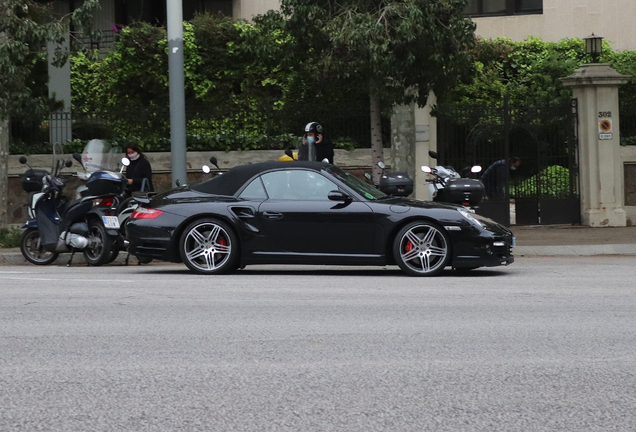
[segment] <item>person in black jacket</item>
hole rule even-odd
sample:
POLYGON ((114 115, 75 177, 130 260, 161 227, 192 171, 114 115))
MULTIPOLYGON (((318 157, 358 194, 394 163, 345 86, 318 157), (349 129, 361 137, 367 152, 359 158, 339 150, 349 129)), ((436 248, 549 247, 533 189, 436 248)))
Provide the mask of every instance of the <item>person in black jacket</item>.
POLYGON ((126 154, 131 163, 126 169, 126 177, 128 180, 128 188, 131 193, 137 191, 151 192, 154 191, 152 180, 152 169, 149 162, 139 146, 134 143, 128 143, 126 147, 126 154))
MULTIPOLYGON (((305 127, 305 132, 301 149, 303 148, 307 148, 308 144, 313 144, 315 151, 315 161, 321 161, 327 159, 329 163, 333 164, 334 154, 333 146, 332 142, 323 135, 323 128, 318 122, 310 122, 305 127)), ((302 158, 299 151, 299 160, 307 160, 308 157, 302 158)))

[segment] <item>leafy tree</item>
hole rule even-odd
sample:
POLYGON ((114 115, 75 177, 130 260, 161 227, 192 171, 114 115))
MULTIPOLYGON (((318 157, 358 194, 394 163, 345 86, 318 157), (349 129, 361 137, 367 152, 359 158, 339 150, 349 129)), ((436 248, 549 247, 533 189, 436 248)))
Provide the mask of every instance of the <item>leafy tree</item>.
MULTIPOLYGON (((51 107, 55 107, 55 101, 50 100, 47 92, 43 90, 42 69, 46 61, 45 49, 47 42, 52 41, 61 44, 68 34, 70 24, 89 30, 92 26, 92 13, 99 5, 99 0, 86 0, 81 7, 64 17, 54 17, 51 3, 45 4, 30 0, 4 0, 0 5, 0 31, 2 42, 0 46, 0 119, 6 119, 15 115, 48 112, 51 107)), ((55 54, 55 65, 65 64, 70 52, 58 48, 55 54)))
MULTIPOLYGON (((382 159, 381 124, 380 120, 381 110, 389 111, 394 104, 416 102, 421 106, 425 105, 430 89, 442 95, 456 84, 458 80, 467 77, 472 69, 467 51, 474 42, 474 24, 462 15, 466 0, 342 0, 338 2, 331 0, 281 0, 281 11, 271 11, 255 21, 272 29, 277 29, 291 37, 281 43, 278 50, 270 44, 264 44, 264 49, 256 44, 261 55, 273 57, 285 68, 302 67, 312 72, 309 76, 320 78, 319 82, 332 82, 338 80, 363 83, 367 86, 371 108, 372 150, 375 178, 379 177, 380 171, 375 164, 382 159)), ((298 92, 299 99, 304 96, 303 91, 298 92)))

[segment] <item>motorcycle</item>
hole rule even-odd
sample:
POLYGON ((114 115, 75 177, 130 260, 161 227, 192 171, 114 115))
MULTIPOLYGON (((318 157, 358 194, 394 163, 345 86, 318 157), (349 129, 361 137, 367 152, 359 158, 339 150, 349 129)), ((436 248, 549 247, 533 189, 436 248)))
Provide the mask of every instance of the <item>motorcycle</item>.
MULTIPOLYGON (((432 168, 424 164, 420 169, 425 173, 433 175, 434 178, 425 180, 429 183, 430 200, 434 201, 454 203, 472 209, 477 207, 483 198, 485 189, 484 185, 480 179, 462 177, 452 166, 444 166, 438 165, 432 168)), ((479 165, 463 168, 462 173, 469 171, 473 174, 480 173, 482 169, 479 165)), ((433 151, 429 151, 429 156, 434 159, 438 157, 437 153, 433 151)))
MULTIPOLYGON (((376 188, 388 195, 406 197, 413 193, 414 181, 406 172, 399 172, 389 173, 385 172, 386 168, 384 162, 380 161, 378 164, 382 171, 379 183, 373 183, 376 188)), ((369 173, 364 173, 365 176, 370 182, 372 177, 369 173)))
MULTIPOLYGON (((74 154, 74 159, 79 160, 86 170, 86 186, 78 188, 78 198, 72 202, 64 193, 66 182, 60 171, 65 167, 69 168, 73 165, 71 160, 64 161, 61 145, 55 144, 53 148, 53 163, 51 173, 42 174, 41 178, 27 176, 23 177, 23 189, 35 189, 34 184, 41 182, 41 196, 32 199, 32 216, 23 226, 20 248, 23 255, 29 262, 39 265, 49 264, 56 260, 59 254, 71 252, 71 257, 66 265, 70 265, 76 251, 82 251, 88 264, 95 266, 101 265, 113 260, 114 242, 118 236, 119 223, 113 208, 114 198, 122 194, 126 181, 121 173, 103 170, 100 164, 114 156, 115 151, 101 154, 102 158, 97 158, 85 150, 84 155, 74 154), (88 175, 87 166, 94 170, 88 175)), ((88 151, 104 150, 106 143, 94 139, 87 146, 88 151)))

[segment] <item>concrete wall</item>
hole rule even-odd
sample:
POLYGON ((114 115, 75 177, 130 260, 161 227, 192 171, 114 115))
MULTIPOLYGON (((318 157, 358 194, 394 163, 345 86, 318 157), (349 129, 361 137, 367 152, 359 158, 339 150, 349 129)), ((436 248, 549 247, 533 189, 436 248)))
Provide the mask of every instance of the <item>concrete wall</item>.
POLYGON ((278 10, 280 7, 280 0, 234 0, 233 5, 233 17, 243 19, 250 21, 256 15, 264 14, 268 11, 274 9, 278 10))
POLYGON ((508 37, 515 41, 522 41, 530 35, 549 41, 557 42, 562 39, 576 37, 582 38, 588 36, 592 33, 604 37, 613 49, 622 51, 631 50, 636 50, 636 1, 632 0, 543 0, 543 14, 472 18, 477 25, 476 34, 483 37, 494 38, 500 36, 508 37))

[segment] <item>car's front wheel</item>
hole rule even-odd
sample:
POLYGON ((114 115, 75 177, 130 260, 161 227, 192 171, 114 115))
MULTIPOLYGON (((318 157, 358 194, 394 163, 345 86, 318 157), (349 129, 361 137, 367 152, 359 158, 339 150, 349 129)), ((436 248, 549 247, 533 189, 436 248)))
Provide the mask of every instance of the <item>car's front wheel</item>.
POLYGON ((213 219, 201 219, 190 224, 184 231, 180 240, 180 251, 183 261, 190 270, 202 274, 218 274, 225 273, 234 269, 239 249, 238 240, 232 229, 226 223, 213 219))
POLYGON ((437 274, 445 268, 451 257, 451 252, 450 241, 446 233, 438 226, 430 222, 419 221, 410 223, 401 229, 394 241, 393 250, 396 261, 400 268, 406 273, 413 276, 432 276, 437 274))

